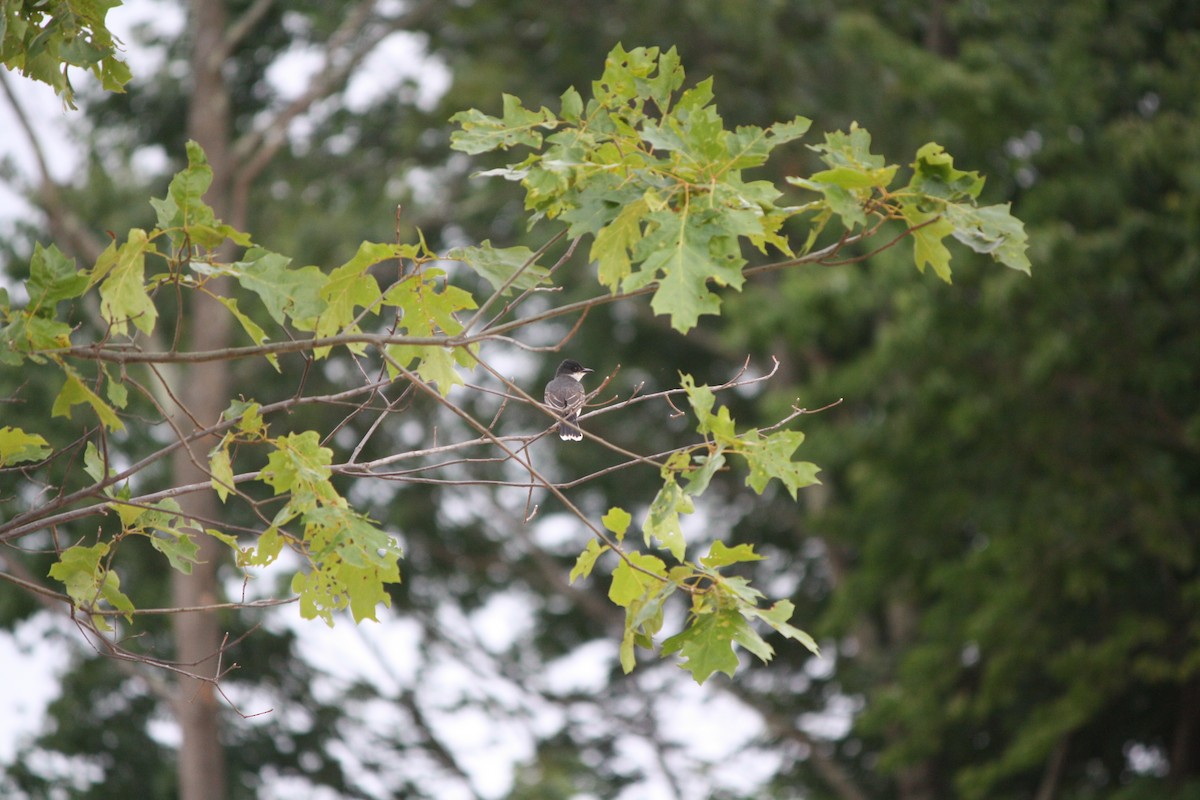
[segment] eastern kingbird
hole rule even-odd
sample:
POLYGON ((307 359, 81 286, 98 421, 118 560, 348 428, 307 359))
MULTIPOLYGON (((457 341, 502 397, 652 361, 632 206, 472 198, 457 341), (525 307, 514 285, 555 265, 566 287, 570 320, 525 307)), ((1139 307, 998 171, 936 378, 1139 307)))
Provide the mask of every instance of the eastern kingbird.
POLYGON ((558 366, 555 376, 546 386, 544 396, 545 404, 559 417, 558 432, 561 440, 581 441, 583 437, 577 422, 580 410, 584 405, 586 394, 581 383, 581 378, 594 370, 582 366, 579 362, 572 359, 566 359, 558 366))

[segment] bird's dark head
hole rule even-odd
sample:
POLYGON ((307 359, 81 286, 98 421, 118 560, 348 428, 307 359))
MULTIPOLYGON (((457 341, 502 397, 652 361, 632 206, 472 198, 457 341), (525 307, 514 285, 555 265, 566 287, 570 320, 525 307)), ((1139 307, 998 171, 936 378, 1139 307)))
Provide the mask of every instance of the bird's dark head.
POLYGON ((576 380, 581 379, 584 375, 593 371, 592 369, 585 367, 577 361, 573 359, 566 359, 557 367, 556 376, 570 376, 576 380))

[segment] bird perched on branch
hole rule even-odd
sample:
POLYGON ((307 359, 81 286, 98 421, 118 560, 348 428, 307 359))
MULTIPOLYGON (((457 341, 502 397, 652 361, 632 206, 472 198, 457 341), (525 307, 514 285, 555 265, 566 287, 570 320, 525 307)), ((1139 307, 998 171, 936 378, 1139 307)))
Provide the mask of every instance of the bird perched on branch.
POLYGON ((566 359, 558 366, 555 376, 545 387, 544 403, 559 417, 558 432, 561 440, 582 441, 582 432, 577 423, 580 411, 584 404, 586 395, 581 383, 582 377, 593 370, 583 366, 576 360, 566 359))

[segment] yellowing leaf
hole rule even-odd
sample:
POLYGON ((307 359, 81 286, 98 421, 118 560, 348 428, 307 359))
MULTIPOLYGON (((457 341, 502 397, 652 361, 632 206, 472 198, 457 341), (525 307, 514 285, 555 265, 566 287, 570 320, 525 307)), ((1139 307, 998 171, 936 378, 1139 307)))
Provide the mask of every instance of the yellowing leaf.
POLYGON ((732 548, 727 547, 722 541, 716 539, 711 547, 708 555, 700 559, 701 563, 712 568, 717 568, 739 562, 763 560, 763 556, 755 552, 753 546, 748 544, 738 545, 732 548))
POLYGON ((654 576, 666 576, 665 563, 656 557, 636 552, 627 554, 628 562, 624 559, 619 562, 613 573, 613 577, 608 596, 617 606, 626 607, 645 594, 647 590, 656 588, 663 583, 654 576))
POLYGON ((631 262, 630 255, 642 237, 641 221, 648 208, 645 198, 626 205, 611 223, 602 228, 596 235, 588 257, 598 263, 598 275, 600 283, 616 292, 621 282, 631 273, 631 262))
MULTIPOLYGON (((390 345, 385 350, 402 368, 410 369, 413 362, 416 362, 415 371, 421 379, 427 383, 435 385, 440 394, 445 397, 455 385, 464 385, 464 381, 455 368, 455 358, 452 349, 438 346, 390 345)), ((389 364, 389 374, 395 377, 396 371, 389 364)))
POLYGON ((234 479, 230 454, 228 448, 228 435, 222 442, 209 453, 209 468, 211 475, 211 484, 221 501, 225 502, 234 484, 234 479))
POLYGON ((91 406, 103 424, 111 431, 123 430, 124 426, 112 408, 82 382, 78 374, 71 367, 66 367, 67 379, 52 405, 52 417, 64 417, 71 418, 71 409, 75 404, 86 403, 91 406))
MULTIPOLYGON (((120 581, 116 573, 110 571, 101 561, 109 553, 110 545, 106 542, 99 542, 92 546, 75 545, 63 551, 58 561, 51 566, 47 575, 63 583, 76 608, 94 610, 98 608, 100 599, 106 601, 114 608, 124 612, 128 621, 135 609, 129 598, 120 591, 120 581)), ((112 629, 101 615, 94 618, 98 627, 104 630, 112 629)))
POLYGON ((267 465, 260 473, 261 480, 274 489, 277 495, 290 491, 301 496, 306 500, 331 500, 338 495, 329 482, 333 451, 319 445, 319 436, 314 430, 300 433, 292 433, 274 440, 277 449, 269 455, 267 465))
POLYGON ((281 552, 286 539, 276 526, 270 526, 259 536, 257 548, 250 548, 240 551, 237 564, 242 567, 249 566, 266 567, 276 560, 281 552))
POLYGON ((609 549, 606 545, 602 546, 595 538, 589 540, 585 549, 578 557, 574 566, 569 575, 569 582, 574 583, 576 579, 589 577, 598 557, 609 549))
POLYGON ((605 528, 617 536, 618 541, 622 540, 632 520, 631 515, 623 509, 618 507, 613 507, 600 519, 605 528))
POLYGON ((52 451, 46 439, 40 435, 28 433, 21 429, 8 426, 0 427, 0 468, 14 464, 40 460, 50 455, 52 451))
POLYGON ((127 322, 132 321, 136 327, 146 333, 153 331, 157 317, 157 310, 149 296, 144 275, 145 253, 155 251, 144 230, 131 229, 127 242, 116 251, 116 262, 100 286, 101 302, 100 306, 101 316, 111 325, 114 332, 122 335, 127 332, 127 322))
MULTIPOLYGON (((375 311, 382 297, 376 279, 366 271, 369 267, 394 256, 393 246, 363 242, 355 256, 349 261, 333 271, 320 291, 320 297, 327 304, 317 320, 314 333, 317 338, 358 330, 353 321, 359 316, 359 308, 375 311)), ((314 348, 314 356, 321 358, 329 352, 329 347, 314 348)), ((361 350, 361 345, 349 348, 355 351, 361 350)))
MULTIPOLYGON (((244 330, 255 344, 262 344, 268 338, 264 330, 253 320, 239 309, 236 299, 220 296, 215 298, 232 313, 244 330)), ((277 357, 273 354, 267 354, 266 358, 279 373, 280 369, 277 357)))

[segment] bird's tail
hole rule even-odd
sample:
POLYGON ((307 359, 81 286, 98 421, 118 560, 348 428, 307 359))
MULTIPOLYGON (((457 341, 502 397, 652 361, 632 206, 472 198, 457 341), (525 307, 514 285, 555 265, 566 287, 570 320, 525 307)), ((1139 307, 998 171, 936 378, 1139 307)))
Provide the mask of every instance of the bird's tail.
POLYGON ((578 413, 559 421, 558 430, 559 435, 562 440, 579 441, 583 440, 582 431, 576 423, 578 419, 578 413))

